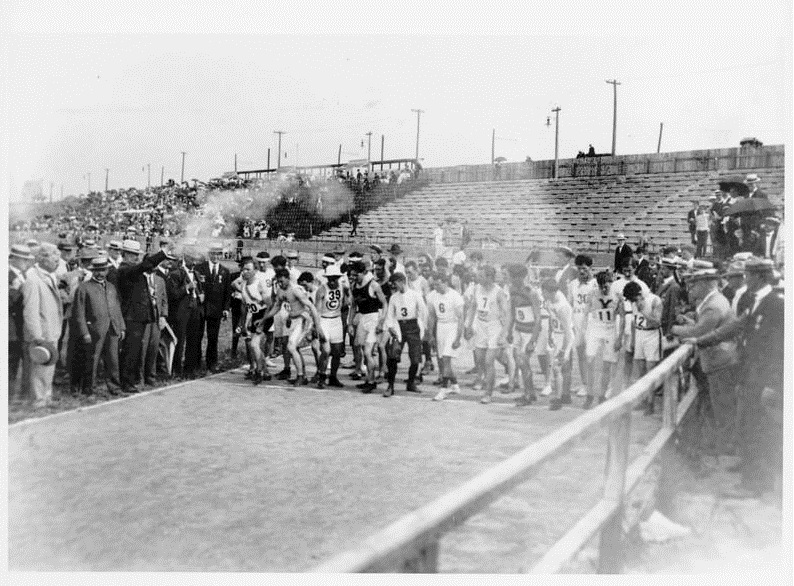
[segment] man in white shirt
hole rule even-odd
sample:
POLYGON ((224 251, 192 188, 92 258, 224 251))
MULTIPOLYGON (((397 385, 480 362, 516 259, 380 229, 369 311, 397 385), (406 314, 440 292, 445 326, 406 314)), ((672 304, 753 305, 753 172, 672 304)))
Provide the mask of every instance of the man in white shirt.
MULTIPOLYGON (((661 299, 653 293, 644 293, 637 283, 629 282, 624 289, 623 297, 633 305, 633 316, 631 346, 633 350, 633 370, 635 374, 634 380, 637 380, 649 372, 657 365, 661 358, 661 349, 662 341, 661 322, 663 306, 661 299)), ((652 410, 654 390, 650 392, 648 411, 652 410)))
POLYGON ((452 359, 456 357, 460 345, 464 327, 464 299, 456 290, 451 288, 450 276, 437 273, 432 276, 433 289, 428 296, 429 326, 430 337, 435 339, 439 364, 439 368, 442 384, 442 389, 433 399, 437 401, 443 400, 448 393, 459 393, 460 389, 452 367, 452 359))
POLYGON ((445 248, 444 245, 444 234, 443 221, 439 221, 437 225, 433 230, 434 248, 434 259, 444 255, 445 248))
MULTIPOLYGON (((388 304, 388 308, 386 314, 385 325, 393 337, 400 342, 400 349, 407 343, 410 362, 406 392, 421 393, 416 384, 416 379, 422 356, 422 339, 425 333, 427 321, 427 309, 422 295, 407 286, 406 279, 402 273, 396 273, 391 276, 390 280, 394 289, 388 304)), ((393 396, 398 360, 394 356, 390 355, 387 361, 388 371, 387 375, 388 387, 383 397, 393 396)))
MULTIPOLYGON (((576 396, 583 397, 588 395, 587 381, 588 377, 588 364, 585 345, 585 335, 591 298, 598 294, 598 287, 595 279, 592 275, 593 258, 585 254, 580 254, 575 257, 574 264, 577 271, 577 278, 568 283, 567 292, 567 299, 573 310, 572 322, 574 333, 574 340, 573 345, 577 355, 582 386, 576 396)), ((570 393, 570 388, 564 389, 563 393, 570 393)), ((568 381, 573 377, 569 374, 568 381)))

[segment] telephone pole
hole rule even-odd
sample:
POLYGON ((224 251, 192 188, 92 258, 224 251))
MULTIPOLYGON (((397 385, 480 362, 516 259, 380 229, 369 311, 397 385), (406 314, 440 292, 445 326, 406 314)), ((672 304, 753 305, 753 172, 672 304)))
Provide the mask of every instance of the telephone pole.
POLYGON ((657 154, 660 153, 661 144, 663 127, 663 122, 660 122, 659 139, 658 138, 657 150, 657 154))
POLYGON ((416 144, 416 149, 415 158, 418 163, 419 157, 419 141, 420 119, 421 113, 424 113, 424 111, 420 109, 412 109, 412 112, 416 112, 417 116, 417 121, 416 144))
POLYGON ((616 126, 617 104, 617 85, 621 85, 621 83, 614 79, 612 80, 604 80, 609 84, 613 85, 613 123, 612 146, 611 155, 615 157, 616 149, 616 126))
POLYGON ((109 170, 107 167, 106 169, 105 190, 105 192, 108 192, 109 178, 109 170))
POLYGON ((371 137, 373 133, 370 130, 369 132, 365 134, 368 136, 368 171, 371 171, 371 137))
POLYGON ((491 164, 494 165, 495 161, 495 129, 493 129, 492 132, 492 141, 491 164))
POLYGON ((237 153, 235 153, 234 156, 234 169, 236 175, 238 170, 237 165, 237 153))
POLYGON ((558 149, 559 127, 559 113, 562 109, 558 106, 551 111, 556 114, 555 123, 555 152, 554 169, 554 173, 553 178, 556 179, 558 178, 558 149))
POLYGON ((151 168, 150 170, 151 164, 147 162, 147 189, 151 189, 151 168))
POLYGON ((87 173, 88 185, 88 192, 90 195, 91 191, 91 173, 89 172, 87 173))
POLYGON ((281 167, 281 143, 282 135, 287 133, 285 131, 278 130, 274 131, 273 132, 279 136, 278 141, 278 158, 276 168, 277 169, 281 167))
POLYGON ((180 183, 181 185, 184 181, 184 172, 185 158, 186 152, 182 151, 184 152, 181 152, 182 156, 181 174, 181 178, 180 183))
POLYGON ((164 185, 164 166, 162 166, 161 169, 161 187, 165 186, 164 185))

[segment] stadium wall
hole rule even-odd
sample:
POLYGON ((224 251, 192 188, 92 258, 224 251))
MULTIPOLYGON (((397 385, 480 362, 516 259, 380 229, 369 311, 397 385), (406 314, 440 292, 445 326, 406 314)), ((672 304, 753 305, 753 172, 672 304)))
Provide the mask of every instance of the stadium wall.
MULTIPOLYGON (((675 152, 565 159, 559 159, 559 178, 589 177, 657 173, 674 173, 712 171, 725 171, 758 168, 785 167, 784 145, 769 146, 685 151, 675 152)), ((496 165, 467 165, 424 169, 423 174, 428 181, 438 183, 479 182, 553 178, 554 160, 507 163, 496 165)))

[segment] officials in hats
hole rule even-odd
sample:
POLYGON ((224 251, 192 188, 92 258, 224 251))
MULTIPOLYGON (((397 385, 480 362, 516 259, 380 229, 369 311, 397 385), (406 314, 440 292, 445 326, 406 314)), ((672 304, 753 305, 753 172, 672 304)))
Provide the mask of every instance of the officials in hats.
POLYGON ((616 273, 621 271, 622 267, 633 258, 633 252, 630 246, 627 244, 625 235, 621 233, 617 238, 618 243, 614 255, 614 270, 616 273))
MULTIPOLYGON (((725 340, 717 344, 699 349, 698 354, 701 369, 707 378, 709 398, 715 423, 717 449, 726 454, 734 452, 732 444, 736 407, 736 394, 735 389, 737 353, 735 340, 725 340)), ((683 315, 679 318, 680 324, 671 326, 670 333, 680 338, 696 338, 707 335, 736 318, 728 301, 718 289, 720 274, 714 269, 702 269, 693 272, 687 279, 687 288, 690 304, 696 308, 694 321, 683 315)))
POLYGON ((773 262, 768 259, 751 258, 745 265, 747 288, 738 303, 738 317, 729 321, 710 333, 688 339, 700 348, 711 347, 733 339, 738 341, 739 358, 737 370, 738 394, 736 428, 736 442, 741 461, 739 468, 743 478, 734 496, 756 496, 771 489, 779 492, 782 468, 783 416, 784 304, 783 290, 772 286, 776 279, 773 262))
POLYGON ((400 272, 405 275, 405 259, 402 248, 399 244, 396 243, 391 246, 389 250, 392 263, 390 263, 394 265, 391 269, 392 275, 396 272, 400 272))
POLYGON ((91 278, 81 283, 76 292, 73 304, 71 324, 72 334, 83 347, 84 360, 77 366, 83 369, 80 392, 87 396, 93 396, 98 366, 102 361, 108 395, 119 395, 122 389, 119 370, 119 342, 123 340, 126 328, 121 309, 121 305, 115 285, 107 281, 107 274, 111 264, 106 256, 96 256, 91 263, 91 278))
MULTIPOLYGON (((223 248, 219 245, 214 245, 209 248, 208 260, 198 265, 196 271, 204 289, 204 301, 203 305, 207 336, 206 363, 207 370, 214 372, 217 371, 218 354, 218 338, 221 321, 227 319, 230 313, 231 295, 231 272, 220 263, 223 253, 223 248)), ((199 344, 203 334, 203 330, 199 338, 199 344)))
POLYGON ((42 243, 38 248, 36 254, 36 265, 26 273, 26 281, 22 284, 23 306, 23 331, 25 347, 23 358, 25 362, 28 382, 35 401, 35 406, 46 406, 52 402, 52 386, 58 354, 57 345, 62 328, 63 315, 62 305, 55 274, 60 258, 60 253, 56 246, 50 243, 42 243))
MULTIPOLYGON (((143 349, 143 358, 141 362, 141 377, 147 386, 155 386, 158 376, 157 367, 158 359, 161 355, 160 339, 162 330, 166 327, 169 307, 165 278, 171 259, 166 257, 154 267, 144 273, 149 288, 149 292, 157 317, 156 323, 152 325, 152 331, 148 339, 148 343, 143 349)), ((167 369, 163 368, 161 372, 163 378, 167 378, 167 369)))
MULTIPOLYGON (((726 282, 725 286, 721 290, 722 293, 731 304, 734 300, 738 291, 744 287, 744 277, 745 263, 742 261, 732 261, 723 276, 726 282)), ((731 307, 734 311, 735 314, 735 308, 731 307)))
POLYGON ((780 224, 780 220, 773 215, 762 218, 758 226, 758 236, 754 239, 752 251, 755 256, 775 260, 778 255, 778 237, 780 224))
POLYGON ((661 325, 663 335, 668 337, 671 333, 671 328, 675 322, 682 299, 682 290, 677 278, 678 262, 673 258, 663 258, 660 262, 659 273, 660 271, 661 282, 656 293, 661 299, 663 308, 662 312, 661 325))
POLYGON ((70 269, 70 264, 75 256, 75 247, 71 244, 65 241, 61 241, 57 245, 61 258, 60 258, 58 267, 56 270, 56 276, 60 277, 66 274, 70 269))
POLYGON ((21 398, 21 386, 19 382, 19 368, 23 361, 24 337, 23 293, 22 288, 26 280, 26 275, 36 261, 28 246, 15 244, 11 246, 9 254, 9 270, 8 353, 8 392, 9 400, 21 398))
POLYGON ((120 376, 123 392, 134 393, 140 392, 140 380, 147 349, 153 340, 159 341, 159 324, 162 311, 162 306, 153 281, 154 277, 151 273, 156 266, 165 259, 172 258, 167 251, 162 250, 153 255, 147 256, 141 261, 142 250, 139 241, 125 240, 122 245, 122 262, 118 270, 118 289, 126 328, 126 332, 122 347, 120 376))

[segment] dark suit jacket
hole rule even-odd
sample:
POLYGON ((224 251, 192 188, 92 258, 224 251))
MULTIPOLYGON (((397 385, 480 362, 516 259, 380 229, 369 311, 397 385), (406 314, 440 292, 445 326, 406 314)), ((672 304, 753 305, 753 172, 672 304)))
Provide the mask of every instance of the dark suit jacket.
POLYGON ((203 291, 202 286, 198 279, 194 279, 196 286, 196 295, 195 297, 186 290, 189 282, 187 270, 181 266, 171 271, 166 283, 168 292, 169 310, 169 316, 173 322, 178 319, 187 320, 190 314, 191 309, 198 305, 198 295, 203 291))
POLYGON ((141 263, 136 264, 122 263, 118 269, 118 290, 121 300, 122 311, 125 321, 133 321, 146 323, 154 321, 157 316, 151 301, 148 285, 145 273, 151 270, 168 257, 162 251, 143 259, 141 263))
POLYGON ((229 270, 219 263, 218 270, 218 275, 214 280, 210 274, 209 262, 205 261, 198 265, 195 270, 199 275, 203 275, 205 279, 203 286, 205 297, 204 303, 205 317, 211 319, 220 319, 224 310, 229 310, 231 299, 231 275, 229 270))
POLYGON ((681 288, 673 277, 669 282, 661 285, 657 293, 658 296, 662 299, 663 305, 661 324, 663 334, 666 335, 670 333, 670 328, 675 324, 675 320, 680 299, 681 288))
POLYGON ((615 251, 614 260, 614 269, 617 273, 626 262, 631 260, 633 252, 631 248, 627 243, 622 246, 618 246, 615 251))
POLYGON ((755 198, 759 198, 768 199, 768 195, 762 190, 758 189, 751 195, 748 197, 755 198))
MULTIPOLYGON (((745 386, 758 388, 767 386, 779 390, 783 390, 784 328, 784 297, 782 288, 775 288, 762 300, 754 312, 748 311, 741 316, 730 321, 713 332, 699 339, 699 346, 709 346, 737 336, 740 350, 740 365, 745 386)), ((743 297, 750 294, 746 292, 743 297)))
POLYGON ((76 291, 72 310, 71 320, 72 332, 81 337, 88 335, 95 341, 108 333, 112 335, 118 335, 125 331, 125 325, 116 288, 112 283, 106 282, 104 287, 96 281, 92 279, 82 283, 76 291))
POLYGON ((696 230, 696 210, 689 210, 687 216, 688 229, 690 233, 694 233, 696 230))
POLYGON ((8 315, 9 333, 9 341, 12 342, 22 341, 24 336, 23 331, 24 324, 23 307, 23 296, 21 287, 21 283, 13 271, 9 268, 9 311, 8 315))

